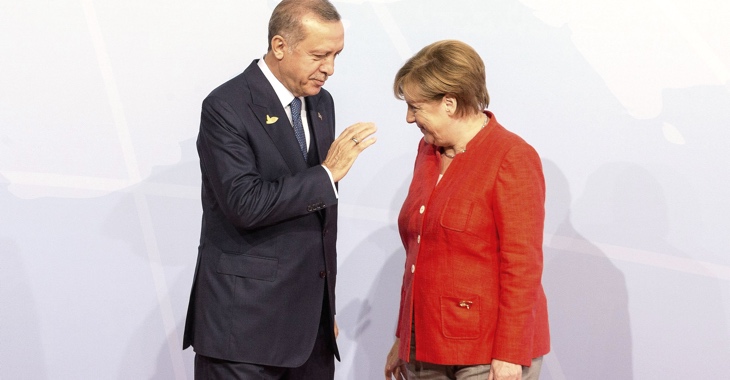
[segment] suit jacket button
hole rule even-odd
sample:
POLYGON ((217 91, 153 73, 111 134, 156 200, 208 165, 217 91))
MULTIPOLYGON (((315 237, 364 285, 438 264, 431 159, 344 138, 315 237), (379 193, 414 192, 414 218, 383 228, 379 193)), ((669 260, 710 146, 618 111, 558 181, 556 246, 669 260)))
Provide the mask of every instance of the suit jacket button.
POLYGON ((321 278, 325 278, 326 277, 326 273, 325 271, 321 271, 319 274, 321 278))

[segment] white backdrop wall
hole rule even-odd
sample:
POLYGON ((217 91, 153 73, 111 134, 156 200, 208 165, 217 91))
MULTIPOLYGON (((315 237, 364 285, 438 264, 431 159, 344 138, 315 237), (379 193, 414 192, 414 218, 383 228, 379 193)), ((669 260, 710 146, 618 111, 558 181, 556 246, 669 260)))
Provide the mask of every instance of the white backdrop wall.
MULTIPOLYGON (((416 50, 438 39, 455 38, 473 45, 486 62, 492 110, 500 122, 529 141, 542 156, 548 186, 544 281, 549 301, 553 342, 543 368, 543 379, 689 379, 726 377, 730 370, 730 197, 730 23, 730 3, 722 0, 458 0, 334 0, 346 25, 346 47, 327 86, 336 98, 339 131, 357 121, 375 121, 379 127, 378 143, 364 154, 341 185, 338 302, 342 360, 337 369, 337 379, 378 379, 393 336, 404 256, 397 233, 396 216, 407 189, 420 132, 405 122, 405 105, 392 97, 391 82, 396 71, 416 50)), ((236 75, 266 50, 266 24, 276 1, 64 0, 0 1, 0 379, 192 379, 192 351, 180 351, 182 330, 195 261, 200 221, 198 161, 195 146, 201 101, 215 86, 236 75)))

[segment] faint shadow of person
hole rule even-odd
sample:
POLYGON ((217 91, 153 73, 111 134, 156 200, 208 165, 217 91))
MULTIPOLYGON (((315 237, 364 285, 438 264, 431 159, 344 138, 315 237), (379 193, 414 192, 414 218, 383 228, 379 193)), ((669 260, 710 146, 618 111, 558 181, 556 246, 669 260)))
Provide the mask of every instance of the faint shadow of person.
MULTIPOLYGON (((343 360, 352 362, 348 373, 336 373, 336 379, 365 380, 382 378, 384 361, 383 352, 387 351, 393 343, 399 306, 400 290, 405 261, 405 256, 396 222, 396 213, 392 218, 392 223, 376 230, 356 246, 341 266, 340 275, 347 273, 361 273, 364 269, 363 262, 371 263, 374 256, 385 258, 377 270, 364 286, 370 287, 364 299, 354 299, 339 310, 338 319, 342 332, 347 339, 340 337, 341 351, 344 355, 343 360), (374 255, 374 249, 385 254, 374 255)), ((413 160, 412 155, 406 154, 391 161, 378 173, 366 187, 372 189, 382 189, 362 196, 362 202, 375 202, 377 197, 381 197, 381 202, 388 189, 383 190, 383 182, 394 186, 394 167, 404 160, 413 160)), ((411 175, 410 171, 398 179, 399 184, 392 195, 387 206, 391 211, 399 209, 407 193, 411 175)), ((344 285, 347 280, 342 279, 339 286, 343 290, 347 289, 344 285)))
MULTIPOLYGON (((388 350, 392 343, 397 320, 396 315, 399 305, 399 291, 405 256, 402 249, 397 249, 390 255, 373 281, 365 299, 358 306, 357 315, 353 318, 355 328, 351 332, 350 338, 356 342, 353 365, 349 374, 345 378, 356 380, 367 380, 382 377, 383 352, 388 350)), ((397 233, 394 226, 379 231, 372 235, 372 239, 377 239, 379 235, 386 231, 390 235, 397 233)))
POLYGON ((700 220, 700 215, 676 214, 678 208, 698 208, 699 203, 707 200, 707 194, 698 188, 683 172, 672 167, 652 166, 651 170, 633 162, 609 162, 600 167, 588 177, 584 192, 575 204, 573 218, 574 223, 587 239, 613 247, 626 258, 622 260, 622 271, 629 280, 631 296, 634 354, 637 365, 636 377, 664 379, 669 378, 685 379, 716 378, 717 374, 730 372, 730 339, 722 292, 723 284, 714 272, 704 264, 705 256, 702 238, 684 239, 685 250, 678 248, 673 241, 683 242, 681 237, 673 239, 672 233, 700 220))
MULTIPOLYGON (((41 324, 31 286, 33 282, 23 261, 20 248, 12 240, 0 235, 0 252, 4 261, 0 268, 0 303, 4 306, 0 307, 0 379, 24 378, 29 379, 42 379, 47 378, 45 362, 45 354, 43 348, 41 324)), ((5 228, 1 230, 6 232, 12 228, 5 228)))
POLYGON ((200 216, 200 183, 199 165, 194 138, 180 142, 181 156, 178 163, 154 167, 149 177, 121 197, 103 227, 104 236, 126 242, 137 259, 147 262, 154 260, 154 255, 158 256, 162 272, 150 271, 151 277, 146 279, 151 285, 147 292, 153 293, 165 290, 160 301, 147 314, 133 334, 128 336, 126 353, 119 361, 118 379, 193 379, 194 351, 180 349, 189 297, 190 281, 194 273, 195 261, 189 260, 197 254, 197 249, 192 248, 199 240, 200 219, 191 219, 190 215, 200 216), (149 214, 150 224, 133 233, 126 229, 120 229, 118 225, 139 226, 141 213, 149 214), (154 242, 154 248, 146 247, 141 236, 147 227, 154 242), (135 202, 135 192, 145 199, 146 210, 139 209, 140 205, 135 202), (165 289, 153 284, 160 280, 165 280, 165 289), (154 254, 150 256, 150 249, 155 249, 154 254), (167 324, 174 321, 174 327, 167 324))
POLYGON ((546 360, 546 367, 551 378, 556 380, 569 379, 633 379, 631 328, 628 309, 628 295, 624 276, 611 262, 601 250, 578 233, 571 224, 571 197, 567 179, 554 162, 543 160, 547 187, 545 231, 545 266, 543 274, 543 281, 548 300, 552 341, 552 360, 546 360))

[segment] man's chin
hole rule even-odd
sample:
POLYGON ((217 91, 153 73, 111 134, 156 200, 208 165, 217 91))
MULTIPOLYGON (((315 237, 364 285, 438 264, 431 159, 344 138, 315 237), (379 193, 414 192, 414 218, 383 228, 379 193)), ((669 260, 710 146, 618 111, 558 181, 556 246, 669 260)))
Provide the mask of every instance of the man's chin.
POLYGON ((321 91, 322 87, 323 86, 308 86, 306 89, 306 96, 311 96, 316 95, 321 91))

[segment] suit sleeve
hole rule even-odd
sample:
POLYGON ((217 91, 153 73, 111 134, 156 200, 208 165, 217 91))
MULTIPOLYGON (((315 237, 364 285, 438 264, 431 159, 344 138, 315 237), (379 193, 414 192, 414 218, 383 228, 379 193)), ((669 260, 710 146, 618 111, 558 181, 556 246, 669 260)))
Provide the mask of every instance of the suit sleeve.
POLYGON ((529 365, 531 361, 532 343, 535 327, 535 311, 541 284, 543 261, 542 252, 545 188, 540 158, 531 146, 523 143, 513 146, 506 155, 500 167, 495 186, 495 215, 500 243, 500 278, 499 312, 492 357, 515 364, 529 365))
POLYGON ((213 193, 206 196, 213 198, 231 223, 242 229, 253 229, 275 224, 313 212, 338 203, 330 180, 324 168, 318 165, 294 174, 284 173, 276 178, 267 180, 262 175, 257 158, 249 133, 250 129, 228 103, 222 99, 210 96, 203 102, 200 131, 197 143, 203 179, 208 184, 203 188, 213 193))

